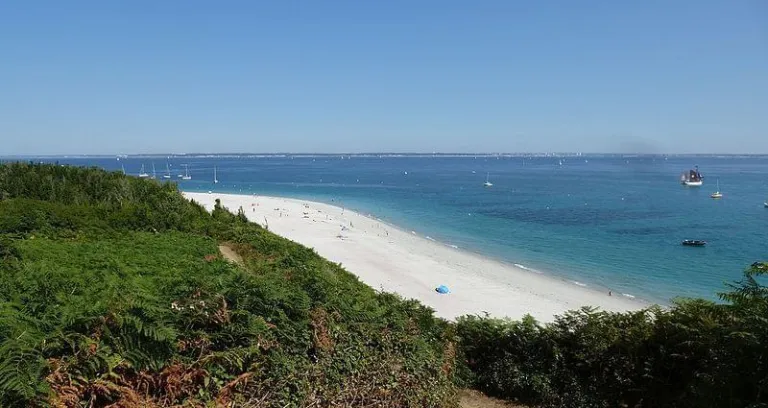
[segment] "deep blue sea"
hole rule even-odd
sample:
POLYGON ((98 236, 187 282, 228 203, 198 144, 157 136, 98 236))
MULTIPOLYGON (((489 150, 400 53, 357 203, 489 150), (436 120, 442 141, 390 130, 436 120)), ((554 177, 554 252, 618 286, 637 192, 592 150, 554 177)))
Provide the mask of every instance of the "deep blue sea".
POLYGON ((469 251, 558 276, 596 288, 631 294, 646 300, 664 303, 677 296, 716 298, 716 293, 724 289, 724 282, 740 279, 743 270, 754 261, 768 259, 768 209, 762 205, 768 198, 768 157, 664 157, 660 156, 502 157, 360 157, 321 156, 315 157, 226 157, 80 158, 48 158, 35 160, 94 166, 137 174, 142 163, 150 173, 153 162, 160 177, 169 163, 174 180, 184 190, 288 196, 340 204, 469 251), (683 187, 678 181, 681 173, 697 164, 706 180, 702 188, 683 187), (701 239, 709 242, 704 248, 682 247, 679 242, 684 239, 701 239), (188 164, 192 180, 182 181, 176 176, 183 171, 181 164, 188 164), (710 198, 718 179, 724 198, 718 201, 710 198), (214 164, 218 170, 219 185, 212 184, 214 164), (487 173, 494 186, 483 188, 487 173))

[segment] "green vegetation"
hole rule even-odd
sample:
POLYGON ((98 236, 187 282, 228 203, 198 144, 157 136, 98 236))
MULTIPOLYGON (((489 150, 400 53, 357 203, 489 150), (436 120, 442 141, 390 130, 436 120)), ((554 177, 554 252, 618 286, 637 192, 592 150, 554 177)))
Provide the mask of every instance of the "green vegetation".
POLYGON ((317 256, 314 252, 268 232, 219 207, 212 214, 182 198, 174 186, 91 169, 7 163, 0 170, 0 406, 165 406, 183 404, 190 406, 445 406, 455 399, 453 369, 455 362, 452 328, 420 304, 376 292, 339 267, 317 256), (219 242, 226 242, 245 258, 243 268, 224 261, 217 252, 219 242))
POLYGON ((467 316, 452 324, 435 318, 429 308, 393 295, 377 293, 335 264, 322 259, 311 250, 281 238, 218 206, 210 213, 181 197, 175 186, 98 170, 46 165, 0 164, 0 406, 119 407, 199 406, 306 407, 311 406, 444 407, 456 405, 457 385, 472 387, 493 396, 543 407, 768 407, 768 288, 763 284, 768 264, 756 263, 722 296, 723 303, 684 299, 670 308, 608 314, 587 309, 570 312, 545 326, 529 318, 516 321, 467 316), (225 261, 219 254, 218 245, 226 244, 244 258, 241 266, 225 261))
POLYGON ((474 386, 490 395, 542 406, 567 407, 767 407, 768 400, 768 290, 754 279, 768 268, 758 263, 747 273, 745 282, 723 297, 732 304, 718 304, 701 300, 681 301, 669 310, 654 309, 625 313, 604 313, 586 309, 567 313, 551 325, 541 326, 529 318, 519 322, 471 317, 461 318, 456 327, 469 372, 465 377, 474 386))

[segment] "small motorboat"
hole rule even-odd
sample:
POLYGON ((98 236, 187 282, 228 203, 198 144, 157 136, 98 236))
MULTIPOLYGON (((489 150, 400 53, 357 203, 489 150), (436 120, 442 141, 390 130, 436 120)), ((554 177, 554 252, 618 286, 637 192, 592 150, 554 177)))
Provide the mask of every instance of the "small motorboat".
POLYGON ((681 244, 684 246, 691 246, 702 247, 706 245, 706 241, 700 240, 683 240, 681 244))
POLYGON ((764 207, 767 208, 768 208, 768 201, 764 202, 764 207))

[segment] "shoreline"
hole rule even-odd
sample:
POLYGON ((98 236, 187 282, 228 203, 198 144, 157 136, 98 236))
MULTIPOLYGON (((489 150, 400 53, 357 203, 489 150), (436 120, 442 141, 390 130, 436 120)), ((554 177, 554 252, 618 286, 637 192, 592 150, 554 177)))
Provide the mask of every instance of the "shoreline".
MULTIPOLYGON (((497 263, 508 268, 514 268, 521 271, 537 274, 550 279, 577 286, 585 290, 591 291, 596 294, 603 294, 608 291, 612 291, 612 288, 600 286, 598 290, 595 286, 575 280, 560 276, 548 273, 544 271, 521 264, 512 262, 476 251, 472 249, 458 246, 443 240, 435 239, 427 234, 420 234, 414 230, 409 230, 373 215, 352 207, 340 207, 320 201, 306 200, 290 197, 264 196, 262 197, 303 201, 310 203, 322 204, 344 209, 355 213, 361 216, 387 225, 392 229, 396 229, 404 233, 408 233, 432 242, 452 249, 463 253, 468 256, 479 258, 480 260, 497 263)), ((616 295, 621 296, 629 300, 648 306, 655 304, 663 305, 661 303, 648 301, 647 299, 639 298, 632 294, 627 293, 613 292, 616 295)))
MULTIPOLYGON (((607 286, 601 286, 592 282, 588 283, 584 283, 568 277, 557 275, 519 263, 508 261, 500 257, 486 254, 474 249, 465 247, 460 247, 445 240, 437 239, 425 234, 420 234, 411 229, 410 233, 435 243, 442 245, 470 256, 476 257, 486 261, 495 262, 509 268, 514 268, 523 271, 536 274, 571 285, 576 285, 584 290, 588 290, 597 294, 603 294, 609 291, 613 292, 614 295, 618 295, 634 302, 643 304, 645 307, 653 305, 668 306, 668 304, 658 300, 650 300, 644 297, 637 297, 635 294, 618 292, 607 286)), ((339 207, 354 212, 362 216, 381 223, 405 233, 409 233, 409 230, 386 220, 352 207, 339 207)), ((263 196, 266 197, 303 201, 338 207, 323 201, 317 201, 310 199, 305 200, 300 198, 276 196, 263 196)))
POLYGON ((396 293, 405 298, 413 298, 434 309, 437 316, 449 319, 468 314, 488 314, 493 317, 518 319, 528 314, 543 322, 551 322, 556 315, 585 306, 593 306, 605 311, 620 311, 635 310, 650 306, 649 303, 618 293, 612 295, 587 287, 582 283, 547 274, 519 264, 511 264, 451 245, 355 211, 325 203, 293 198, 238 194, 183 192, 184 196, 201 204, 208 210, 212 210, 216 197, 231 211, 243 208, 250 221, 263 225, 267 221, 270 231, 315 250, 320 256, 342 265, 345 269, 376 290, 396 293), (434 289, 444 283, 452 292, 446 295, 438 294, 434 289))

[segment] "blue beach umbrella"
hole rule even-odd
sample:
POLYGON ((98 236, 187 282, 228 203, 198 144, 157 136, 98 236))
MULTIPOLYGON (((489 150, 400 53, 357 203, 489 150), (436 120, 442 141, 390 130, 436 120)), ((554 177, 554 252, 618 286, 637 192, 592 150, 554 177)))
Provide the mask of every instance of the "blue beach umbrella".
POLYGON ((448 287, 444 285, 440 285, 435 289, 438 293, 443 294, 449 294, 450 292, 449 288, 448 287))

